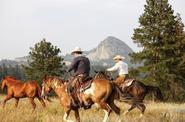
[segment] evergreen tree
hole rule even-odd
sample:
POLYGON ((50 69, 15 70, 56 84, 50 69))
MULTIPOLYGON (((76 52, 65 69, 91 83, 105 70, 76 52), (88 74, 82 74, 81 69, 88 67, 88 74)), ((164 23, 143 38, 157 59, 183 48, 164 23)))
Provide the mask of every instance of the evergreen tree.
POLYGON ((140 63, 143 65, 136 69, 139 74, 143 76, 144 81, 155 85, 159 85, 164 91, 168 96, 174 100, 183 99, 182 95, 185 95, 185 86, 184 88, 185 76, 184 74, 185 70, 185 64, 184 60, 185 50, 185 42, 184 38, 185 36, 183 32, 183 25, 179 15, 175 16, 173 11, 171 5, 168 4, 168 0, 146 0, 147 4, 145 6, 144 13, 140 16, 139 21, 140 25, 138 28, 134 29, 134 33, 132 38, 139 46, 144 49, 140 52, 131 54, 132 59, 133 63, 140 63), (177 94, 182 96, 180 98, 177 94))
POLYGON ((26 77, 29 79, 41 81, 42 79, 45 75, 60 76, 64 73, 64 67, 63 58, 58 54, 61 52, 59 48, 55 46, 54 46, 49 42, 47 42, 44 38, 42 41, 36 44, 35 44, 34 48, 30 48, 31 50, 29 53, 30 60, 28 60, 28 66, 24 66, 26 77))

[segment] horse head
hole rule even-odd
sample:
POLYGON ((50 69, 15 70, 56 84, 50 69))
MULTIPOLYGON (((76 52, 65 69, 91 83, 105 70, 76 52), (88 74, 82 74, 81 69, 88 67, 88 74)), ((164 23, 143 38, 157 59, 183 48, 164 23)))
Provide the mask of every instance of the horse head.
POLYGON ((52 91, 50 90, 53 90, 57 87, 63 85, 61 84, 65 84, 65 80, 61 79, 57 77, 49 76, 50 77, 46 76, 45 76, 42 82, 42 91, 41 96, 45 97, 46 96, 52 91))
POLYGON ((43 78, 42 85, 42 89, 41 96, 44 97, 48 95, 52 89, 51 84, 52 84, 52 80, 51 77, 46 76, 43 78))

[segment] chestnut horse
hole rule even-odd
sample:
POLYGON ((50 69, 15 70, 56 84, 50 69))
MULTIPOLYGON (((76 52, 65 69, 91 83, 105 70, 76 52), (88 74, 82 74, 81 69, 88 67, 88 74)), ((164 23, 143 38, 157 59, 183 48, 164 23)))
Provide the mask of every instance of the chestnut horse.
MULTIPOLYGON (((135 80, 133 81, 131 85, 126 88, 126 93, 124 89, 124 94, 122 91, 114 82, 114 80, 111 82, 114 84, 114 88, 112 93, 111 96, 112 98, 110 99, 116 99, 116 100, 130 104, 131 104, 131 108, 130 108, 123 114, 126 114, 132 110, 137 107, 141 112, 141 116, 143 115, 146 108, 143 102, 143 101, 145 97, 148 93, 153 93, 153 94, 156 98, 157 99, 161 101, 163 100, 163 96, 160 89, 158 87, 152 86, 148 86, 139 81, 135 80)), ((101 72, 96 72, 96 76, 95 74, 94 79, 111 79, 105 72, 99 71, 101 72)))
POLYGON ((1 89, 3 90, 6 86, 7 88, 7 96, 5 98, 3 102, 3 109, 5 106, 6 102, 12 98, 15 98, 16 101, 15 106, 16 108, 18 105, 19 99, 22 98, 28 97, 29 100, 32 105, 33 109, 33 111, 36 107, 36 105, 34 101, 34 99, 36 96, 41 103, 42 103, 43 107, 45 107, 45 103, 42 97, 41 96, 41 89, 37 82, 35 81, 22 82, 11 76, 7 76, 2 79, 2 84, 1 89))
MULTIPOLYGON (((108 100, 110 95, 112 92, 112 86, 110 82, 108 80, 104 79, 99 79, 97 80, 93 80, 90 88, 86 89, 85 91, 81 93, 82 101, 83 101, 85 105, 93 104, 94 103, 100 108, 104 110, 105 114, 103 121, 103 122, 107 122, 109 116, 112 111, 114 111, 118 116, 120 113, 120 112, 119 108, 116 107, 114 103, 109 100, 108 100), (110 102, 106 102, 108 101, 110 102)), ((57 77, 47 77, 43 80, 42 87, 42 95, 43 97, 48 95, 48 94, 52 89, 57 94, 60 100, 60 102, 64 109, 65 113, 63 117, 63 120, 69 122, 73 122, 72 120, 68 120, 68 116, 69 116, 71 110, 73 110, 75 113, 75 117, 78 122, 80 122, 79 109, 79 107, 76 107, 72 106, 71 96, 68 94, 67 89, 67 82, 57 77)))

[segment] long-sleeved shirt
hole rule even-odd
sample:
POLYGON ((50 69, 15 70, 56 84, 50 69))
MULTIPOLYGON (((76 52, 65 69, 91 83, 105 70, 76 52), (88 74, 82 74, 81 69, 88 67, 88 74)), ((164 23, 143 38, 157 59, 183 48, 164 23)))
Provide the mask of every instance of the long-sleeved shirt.
POLYGON ((118 62, 112 67, 107 69, 107 71, 116 71, 117 70, 119 74, 119 75, 123 75, 128 74, 128 67, 127 63, 123 62, 124 61, 120 61, 118 62))
POLYGON ((90 70, 90 63, 89 59, 84 56, 79 56, 75 58, 74 58, 72 62, 68 71, 70 72, 70 71, 74 70, 74 75, 77 76, 75 75, 86 74, 84 75, 89 76, 90 70))

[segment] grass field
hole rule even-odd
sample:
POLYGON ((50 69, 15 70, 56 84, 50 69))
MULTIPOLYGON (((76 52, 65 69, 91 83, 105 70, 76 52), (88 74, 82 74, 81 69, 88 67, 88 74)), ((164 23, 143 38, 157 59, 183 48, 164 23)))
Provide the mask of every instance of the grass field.
MULTIPOLYGON (((8 102, 3 110, 2 106, 0 109, 0 122, 62 122, 63 112, 63 110, 59 103, 58 99, 51 99, 54 101, 51 103, 47 103, 47 107, 45 108, 44 109, 38 101, 39 100, 35 100, 37 105, 36 111, 32 113, 32 109, 31 105, 27 99, 21 99, 18 108, 14 109, 14 103, 15 102, 13 99, 9 101, 8 102)), ((146 106, 147 108, 145 113, 143 117, 139 118, 140 112, 136 109, 126 115, 122 115, 121 116, 123 122, 185 122, 185 104, 165 103, 160 103, 146 102, 146 106)), ((80 110, 80 113, 82 122, 101 122, 105 113, 101 110, 97 110, 95 106, 90 110, 80 110)), ((121 113, 123 114, 124 111, 129 108, 129 105, 128 105, 124 103, 117 103, 117 105, 122 109, 121 113)), ((109 122, 116 122, 117 118, 117 117, 114 113, 109 117, 109 122)), ((73 111, 70 115, 70 119, 74 119, 74 114, 73 111)), ((0 98, 1 102, 4 96, 2 96, 1 94, 0 98)))

